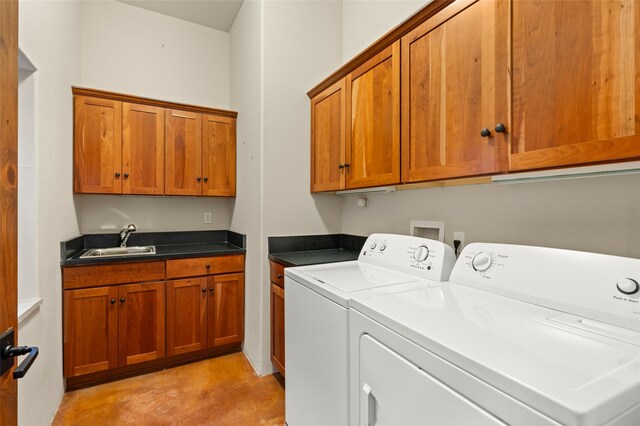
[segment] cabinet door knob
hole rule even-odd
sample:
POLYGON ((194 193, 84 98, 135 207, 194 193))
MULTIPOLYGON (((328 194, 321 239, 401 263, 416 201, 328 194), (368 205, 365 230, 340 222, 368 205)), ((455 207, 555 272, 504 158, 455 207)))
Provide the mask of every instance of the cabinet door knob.
POLYGON ((283 278, 283 274, 277 274, 278 279, 282 279, 283 278))
POLYGON ((125 179, 129 177, 129 175, 126 171, 124 174, 124 177, 125 179))
POLYGON ((205 183, 208 182, 208 177, 204 177, 204 179, 203 179, 205 183))
POLYGON ((504 133, 506 132, 506 128, 504 124, 500 123, 497 123, 495 127, 495 131, 498 133, 504 133))
POLYGON ((487 128, 483 128, 480 133, 482 137, 487 137, 491 136, 491 131, 487 128))
POLYGON ((201 177, 199 176, 196 178, 199 183, 201 181, 201 177))
POLYGON ((113 299, 110 299, 110 304, 114 304, 116 303, 116 299, 115 298, 111 298, 113 299))
POLYGON ((203 292, 201 293, 206 293, 206 287, 203 287, 201 291, 203 292))
POLYGON ((205 266, 207 270, 209 270, 211 266, 210 264, 206 264, 205 266))
POLYGON ((122 175, 121 174, 120 172, 116 172, 115 175, 116 178, 118 178, 122 175))
POLYGON ((212 292, 213 292, 214 288, 213 287, 209 287, 209 291, 212 292))
POLYGON ((124 303, 126 300, 126 298, 125 297, 121 297, 120 299, 120 303, 124 303))
POLYGON ((344 163, 344 168, 349 168, 350 166, 350 164, 348 163, 344 163))
POLYGON ((343 169, 344 168, 344 164, 339 164, 338 167, 339 169, 343 169))

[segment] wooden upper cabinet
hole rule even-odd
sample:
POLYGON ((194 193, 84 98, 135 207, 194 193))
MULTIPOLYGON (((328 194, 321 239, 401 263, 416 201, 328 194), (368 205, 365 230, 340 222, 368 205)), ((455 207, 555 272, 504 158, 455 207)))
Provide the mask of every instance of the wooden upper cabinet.
POLYGON ((202 144, 202 173, 203 177, 202 196, 235 196, 236 192, 236 119, 234 118, 212 115, 203 115, 202 144))
POLYGON ((208 323, 207 327, 208 337, 208 347, 211 347, 240 342, 243 340, 244 332, 244 274, 241 273, 237 274, 217 275, 208 278, 209 291, 208 304, 208 323))
POLYGON ((167 356, 175 355, 200 350, 206 348, 207 330, 207 277, 190 279, 167 281, 167 356))
POLYGON ((123 194, 162 195, 164 191, 164 109, 160 107, 149 106, 140 104, 123 103, 123 148, 122 153, 123 169, 123 194))
POLYGON ((398 40, 346 76, 346 104, 347 124, 345 162, 346 180, 346 188, 360 188, 400 183, 400 41, 398 40))
POLYGON ((70 377, 102 371, 117 367, 118 363, 117 352, 117 315, 118 303, 116 299, 118 296, 116 287, 101 287, 97 288, 64 291, 64 377, 70 377))
POLYGON ((640 1, 550 1, 513 1, 512 8, 513 83, 513 119, 510 162, 510 170, 525 170, 636 158, 640 156, 640 1))
POLYGON ((118 313, 118 353, 119 367, 162 358, 165 354, 165 282, 150 283, 122 285, 118 286, 118 304, 120 305, 118 313))
POLYGON ((74 100, 74 193, 118 194, 122 192, 122 179, 121 175, 122 159, 122 103, 118 101, 84 96, 76 96, 74 100))
POLYGON ((346 107, 345 80, 343 79, 311 99, 311 192, 333 191, 345 189, 345 172, 344 165, 345 161, 346 107))
POLYGON ((202 114, 177 110, 165 110, 165 195, 200 195, 202 191, 202 114))
POLYGON ((504 1, 486 0, 459 0, 402 38, 402 161, 403 183, 496 173, 506 166, 506 155, 508 148, 507 133, 495 133, 495 125, 501 123, 508 128, 508 53, 507 49, 508 3, 504 1), (484 127, 492 133, 490 137, 481 137, 481 131, 484 127))

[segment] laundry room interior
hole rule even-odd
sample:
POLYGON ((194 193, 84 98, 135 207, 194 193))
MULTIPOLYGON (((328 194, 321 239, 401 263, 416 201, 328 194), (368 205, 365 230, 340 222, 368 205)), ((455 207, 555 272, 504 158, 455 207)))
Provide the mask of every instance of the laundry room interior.
POLYGON ((1 103, 0 108, 0 257, 0 324, 3 349, 0 424, 267 424, 271 425, 408 424, 640 424, 640 4, 639 0, 9 0, 0 2, 1 103), (367 375, 385 362, 398 378, 367 375), (572 355, 591 354, 572 366, 559 351, 572 355), (405 386, 407 390, 397 402, 391 388, 405 386))

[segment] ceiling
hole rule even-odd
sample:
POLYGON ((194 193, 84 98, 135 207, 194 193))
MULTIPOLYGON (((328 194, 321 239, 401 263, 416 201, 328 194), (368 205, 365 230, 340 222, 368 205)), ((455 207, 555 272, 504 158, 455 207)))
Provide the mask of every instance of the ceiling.
POLYGON ((222 31, 229 32, 244 0, 117 0, 124 3, 201 25, 222 31))

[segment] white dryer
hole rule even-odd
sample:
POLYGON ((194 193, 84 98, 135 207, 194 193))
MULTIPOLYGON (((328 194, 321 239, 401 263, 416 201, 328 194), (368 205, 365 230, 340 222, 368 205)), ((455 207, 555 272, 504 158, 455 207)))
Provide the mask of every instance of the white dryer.
POLYGON ((494 244, 474 243, 464 249, 453 270, 449 283, 422 289, 410 289, 379 296, 362 295, 352 298, 350 317, 350 371, 351 423, 363 425, 469 425, 492 424, 536 425, 549 424, 584 425, 640 425, 640 260, 556 249, 494 244))
POLYGON ((285 268, 285 331, 286 387, 285 394, 286 410, 285 419, 289 426, 327 425, 336 426, 348 424, 349 420, 349 345, 349 302, 354 295, 381 294, 402 289, 424 289, 448 279, 455 262, 453 250, 442 242, 416 237, 386 234, 372 234, 367 240, 356 261, 289 268, 285 268))

